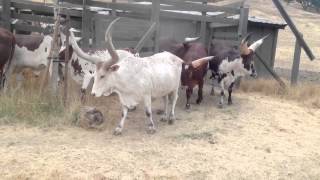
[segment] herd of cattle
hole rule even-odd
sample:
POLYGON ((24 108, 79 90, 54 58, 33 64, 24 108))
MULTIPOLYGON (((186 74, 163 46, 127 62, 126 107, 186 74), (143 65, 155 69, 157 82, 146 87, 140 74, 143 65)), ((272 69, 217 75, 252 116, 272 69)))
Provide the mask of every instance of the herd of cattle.
MULTIPOLYGON (((211 45, 209 51, 203 43, 196 42, 197 38, 187 38, 182 44, 171 39, 161 39, 159 46, 161 52, 148 57, 141 57, 129 48, 115 50, 112 40, 111 32, 113 25, 120 19, 118 18, 111 22, 106 31, 105 38, 106 44, 106 49, 90 49, 84 50, 79 47, 77 43, 78 39, 74 36, 73 30, 70 30, 70 43, 69 47, 65 46, 65 36, 62 30, 61 35, 62 46, 59 55, 60 60, 65 63, 65 52, 68 47, 69 51, 68 64, 61 63, 59 67, 68 66, 71 78, 81 85, 81 97, 83 98, 90 83, 93 79, 92 95, 97 97, 104 96, 108 96, 112 93, 118 94, 122 107, 122 115, 120 123, 115 130, 115 134, 118 135, 122 132, 128 111, 135 108, 139 102, 144 101, 146 115, 150 122, 148 129, 148 133, 154 133, 155 129, 151 107, 152 99, 162 97, 164 101, 164 113, 161 120, 173 124, 175 117, 175 106, 177 101, 179 88, 181 81, 181 86, 186 86, 186 108, 190 109, 190 97, 195 86, 198 86, 198 98, 196 103, 200 104, 203 98, 203 88, 205 76, 209 68, 211 70, 213 79, 218 81, 220 86, 220 107, 224 104, 225 91, 228 90, 228 104, 232 104, 231 94, 236 78, 247 75, 256 76, 253 59, 254 52, 259 48, 267 36, 248 46, 249 34, 243 39, 239 47, 232 46, 225 43, 215 43, 211 45)), ((48 59, 53 39, 50 35, 25 35, 13 34, 5 29, 0 28, 0 73, 1 87, 4 91, 7 89, 9 77, 16 73, 19 88, 23 79, 22 70, 30 67, 37 76, 48 64, 48 59)), ((59 78, 62 80, 65 74, 61 73, 59 78)))

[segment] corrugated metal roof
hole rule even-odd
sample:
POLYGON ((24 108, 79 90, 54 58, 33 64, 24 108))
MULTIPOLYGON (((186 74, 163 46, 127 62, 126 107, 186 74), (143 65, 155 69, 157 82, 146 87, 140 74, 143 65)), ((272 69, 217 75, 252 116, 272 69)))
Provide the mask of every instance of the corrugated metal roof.
MULTIPOLYGON (((253 16, 249 16, 248 18, 249 24, 250 22, 255 23, 257 23, 264 24, 272 26, 279 28, 284 28, 287 24, 283 22, 269 20, 261 17, 253 16)), ((230 16, 227 18, 239 19, 239 15, 235 15, 234 16, 230 16)))

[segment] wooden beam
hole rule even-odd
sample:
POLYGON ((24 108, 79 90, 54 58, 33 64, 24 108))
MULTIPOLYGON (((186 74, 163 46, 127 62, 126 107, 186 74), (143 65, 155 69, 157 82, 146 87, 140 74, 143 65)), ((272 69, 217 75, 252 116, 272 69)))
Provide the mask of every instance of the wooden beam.
POLYGON ((83 9, 82 14, 82 47, 86 48, 89 47, 90 31, 91 20, 90 17, 90 12, 87 7, 87 1, 90 1, 88 0, 83 0, 83 4, 82 5, 83 9))
POLYGON ((53 17, 45 16, 37 15, 33 15, 29 14, 19 13, 13 12, 12 14, 12 18, 23 20, 31 21, 35 21, 47 23, 54 23, 54 21, 53 17))
POLYGON ((247 33, 248 19, 249 13, 249 9, 247 8, 241 7, 240 10, 239 24, 238 31, 238 37, 239 39, 237 40, 241 41, 241 40, 247 33))
POLYGON ((215 17, 211 17, 207 16, 205 17, 197 15, 176 12, 168 11, 161 10, 160 15, 162 17, 173 19, 180 19, 192 21, 199 21, 214 22, 230 24, 234 24, 237 25, 239 24, 239 20, 237 19, 227 18, 215 17))
POLYGON ((68 63, 69 61, 69 39, 70 31, 69 33, 70 25, 70 15, 67 14, 67 20, 66 18, 67 23, 66 28, 67 29, 66 36, 66 45, 65 43, 66 50, 65 55, 64 59, 65 57, 65 61, 64 78, 64 96, 63 100, 65 108, 67 106, 68 98, 68 79, 69 71, 68 73, 69 67, 68 63))
MULTIPOLYGON (((205 21, 201 21, 200 33, 201 41, 201 42, 205 44, 206 42, 206 38, 207 40, 206 35, 207 22, 205 21)), ((202 17, 206 17, 206 11, 202 11, 202 17)), ((206 5, 207 5, 207 2, 204 2, 201 4, 206 5)))
POLYGON ((291 85, 296 85, 298 81, 299 74, 299 70, 301 54, 301 46, 298 40, 296 40, 294 56, 294 60, 292 65, 291 76, 291 85))
POLYGON ((155 31, 154 35, 155 33, 154 40, 154 51, 155 53, 159 52, 159 44, 160 28, 160 4, 159 0, 153 0, 152 3, 152 14, 151 21, 156 24, 155 27, 155 31))
POLYGON ((273 69, 268 66, 266 62, 262 59, 260 55, 256 52, 255 55, 259 58, 257 58, 264 66, 267 70, 272 76, 279 84, 283 89, 286 89, 287 87, 283 80, 281 79, 273 69))
POLYGON ((198 11, 200 12, 204 11, 209 12, 217 12, 222 11, 220 12, 225 12, 233 14, 237 14, 240 12, 239 9, 240 8, 233 8, 220 6, 201 4, 198 3, 184 2, 180 0, 160 0, 161 5, 162 4, 166 4, 171 5, 173 6, 161 6, 161 9, 176 10, 194 11, 198 11))
POLYGON ((3 0, 2 9, 2 26, 10 31, 11 31, 11 0, 3 0))
POLYGON ((140 40, 136 46, 135 49, 135 51, 140 52, 140 51, 145 43, 154 33, 156 27, 156 23, 155 22, 153 23, 152 24, 145 34, 140 40))
POLYGON ((315 59, 315 57, 311 50, 303 38, 300 34, 297 28, 285 10, 282 5, 279 1, 280 0, 272 0, 275 5, 284 19, 287 23, 295 36, 300 45, 302 46, 305 52, 311 61, 315 59))

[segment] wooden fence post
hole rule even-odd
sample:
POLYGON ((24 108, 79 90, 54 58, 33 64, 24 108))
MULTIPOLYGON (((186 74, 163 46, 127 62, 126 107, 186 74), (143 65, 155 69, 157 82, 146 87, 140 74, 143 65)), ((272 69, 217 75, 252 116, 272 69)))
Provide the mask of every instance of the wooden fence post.
MULTIPOLYGON (((207 28, 206 24, 207 24, 205 20, 202 20, 201 23, 200 31, 201 41, 202 43, 206 44, 206 38, 207 40, 206 35, 206 28, 207 28)), ((204 17, 203 19, 205 19, 206 15, 206 11, 203 11, 202 14, 203 18, 204 17)), ((206 1, 201 4, 206 5, 207 5, 207 1, 206 1)))
POLYGON ((51 93, 52 95, 57 96, 58 94, 58 73, 59 59, 60 41, 58 40, 60 32, 60 1, 58 0, 55 5, 54 11, 55 18, 55 22, 54 31, 53 40, 51 44, 51 48, 52 56, 48 56, 51 58, 52 64, 52 75, 50 80, 51 88, 50 86, 51 93))
POLYGON ((2 24, 4 28, 9 29, 7 30, 11 31, 11 0, 3 0, 2 9, 2 23, 4 24, 2 24))
POLYGON ((157 23, 155 25, 155 31, 154 35, 155 33, 154 42, 154 51, 155 53, 159 52, 159 44, 160 28, 160 1, 158 0, 152 0, 152 15, 151 20, 153 23, 157 23))
POLYGON ((90 15, 90 10, 87 9, 87 2, 90 0, 83 0, 83 4, 82 19, 82 45, 83 47, 87 47, 89 46, 90 30, 90 24, 91 26, 90 20, 91 22, 90 15))
MULTIPOLYGON (((291 75, 291 85, 293 86, 297 84, 299 75, 299 69, 301 53, 301 46, 298 40, 296 38, 295 50, 294 54, 294 58, 292 66, 291 75)), ((301 35, 302 37, 302 34, 301 35)))
POLYGON ((66 42, 65 46, 66 48, 65 57, 65 61, 64 78, 64 96, 63 100, 65 108, 67 106, 68 98, 68 74, 69 66, 68 68, 69 56, 69 39, 70 31, 69 33, 70 25, 70 16, 68 12, 67 11, 66 28, 67 29, 66 36, 66 42))
POLYGON ((249 9, 247 8, 241 7, 240 10, 239 24, 238 31, 238 38, 239 42, 241 41, 243 37, 247 34, 247 29, 248 21, 249 9))

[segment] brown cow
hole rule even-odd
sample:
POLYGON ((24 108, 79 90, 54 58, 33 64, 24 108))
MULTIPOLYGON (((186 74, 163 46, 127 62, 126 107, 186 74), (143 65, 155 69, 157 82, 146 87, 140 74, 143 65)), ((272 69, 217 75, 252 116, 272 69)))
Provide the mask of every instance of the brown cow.
POLYGON ((10 64, 11 64, 11 60, 13 56, 15 45, 15 38, 13 34, 9 31, 3 28, 0 28, 0 89, 4 88, 5 91, 6 89, 6 84, 5 80, 9 78, 10 77, 6 77, 9 70, 10 64))
POLYGON ((204 78, 206 74, 207 70, 208 62, 206 62, 196 65, 197 66, 191 65, 194 60, 208 56, 206 47, 201 43, 192 42, 198 39, 197 38, 189 41, 187 40, 182 43, 177 43, 176 41, 169 39, 162 39, 160 42, 160 51, 167 51, 172 53, 184 60, 183 68, 182 69, 181 80, 182 86, 187 86, 186 93, 187 98, 186 107, 188 109, 190 108, 190 104, 189 100, 193 92, 193 88, 198 85, 199 88, 198 93, 198 98, 196 102, 198 104, 200 104, 203 98, 203 94, 202 91, 204 83, 204 78))

